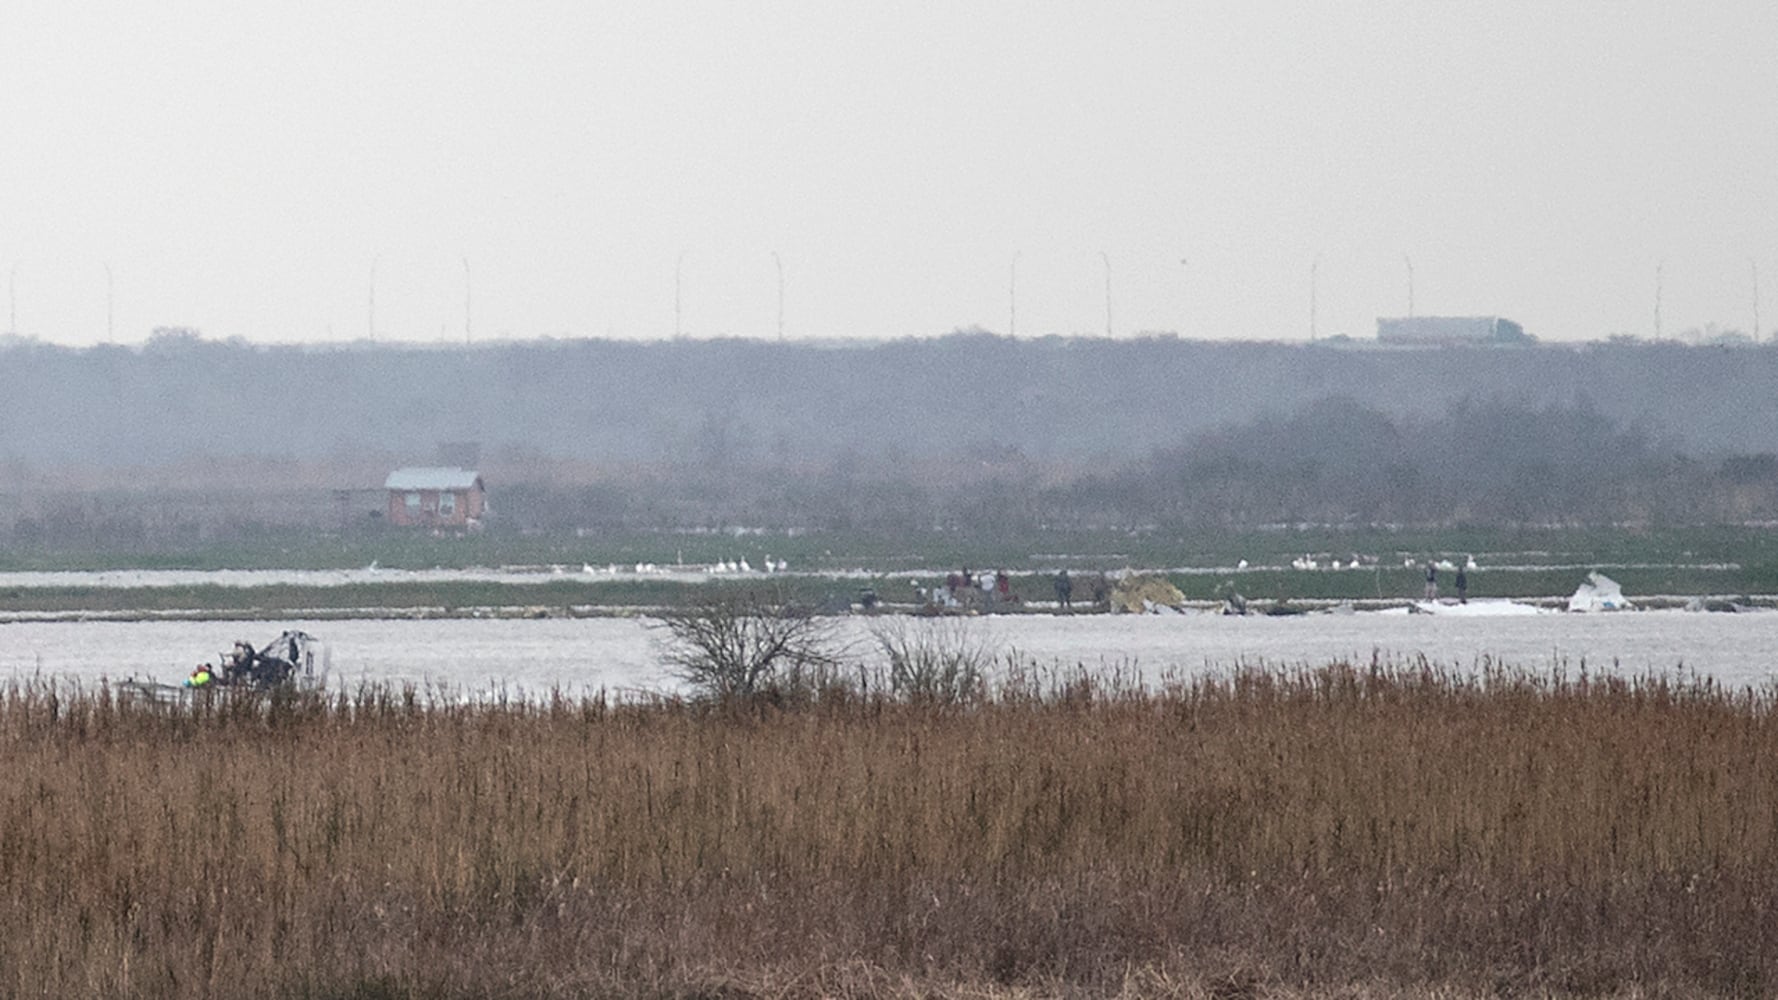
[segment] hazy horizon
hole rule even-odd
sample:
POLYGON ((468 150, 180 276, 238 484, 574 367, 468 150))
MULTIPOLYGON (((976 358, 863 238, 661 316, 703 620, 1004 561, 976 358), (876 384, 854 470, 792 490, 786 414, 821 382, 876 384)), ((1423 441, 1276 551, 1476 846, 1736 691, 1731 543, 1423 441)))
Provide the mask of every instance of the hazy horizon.
MULTIPOLYGON (((0 98, 10 148, 0 160, 0 329, 65 345, 139 341, 161 325, 261 343, 550 337, 778 337, 797 339, 926 337, 973 326, 1000 333, 1292 340, 1374 334, 1376 317, 1400 315, 1416 314, 1504 314, 1546 342, 1656 333, 1671 337, 1709 324, 1753 334, 1763 285, 1778 288, 1778 124, 1771 87, 1778 10, 1746 0, 1704 6, 1501 3, 1480 8, 1361 0, 1337 7, 1154 4, 660 5, 302 4, 63 5, 29 0, 10 10, 0 98)), ((1757 333, 1767 336, 1778 310, 1766 305, 1757 333)))

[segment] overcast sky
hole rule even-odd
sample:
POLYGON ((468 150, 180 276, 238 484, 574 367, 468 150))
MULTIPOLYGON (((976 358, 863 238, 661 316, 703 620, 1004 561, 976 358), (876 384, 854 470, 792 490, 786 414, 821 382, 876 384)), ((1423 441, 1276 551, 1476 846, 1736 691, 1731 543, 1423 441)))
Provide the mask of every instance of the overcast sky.
POLYGON ((368 3, 364 2, 12 3, 0 16, 0 241, 6 326, 58 343, 139 342, 157 325, 270 343, 385 338, 778 336, 794 338, 927 336, 973 326, 1024 336, 1106 332, 1122 337, 1169 329, 1187 337, 1306 340, 1312 332, 1372 337, 1379 314, 1421 314, 1510 316, 1547 341, 1653 334, 1658 310, 1667 336, 1709 323, 1749 331, 1763 282, 1762 328, 1778 327, 1778 4, 1757 0, 1674 3, 1077 3, 368 3))

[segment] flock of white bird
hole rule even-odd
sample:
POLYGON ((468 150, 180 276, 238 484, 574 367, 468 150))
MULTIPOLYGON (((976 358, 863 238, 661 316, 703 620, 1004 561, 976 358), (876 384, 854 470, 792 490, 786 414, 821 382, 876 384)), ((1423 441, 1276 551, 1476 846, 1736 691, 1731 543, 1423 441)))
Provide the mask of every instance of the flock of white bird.
MULTIPOLYGON (((709 566, 707 571, 713 574, 736 573, 752 573, 756 571, 746 558, 732 561, 719 561, 709 566)), ((781 572, 789 568, 786 560, 776 560, 768 554, 765 558, 763 566, 757 571, 766 573, 781 572)))
MULTIPOLYGON (((714 575, 733 574, 774 573, 787 571, 789 563, 785 560, 774 558, 768 555, 758 570, 745 558, 733 560, 720 560, 714 563, 687 566, 683 564, 663 565, 650 562, 639 562, 634 564, 633 568, 610 564, 601 569, 590 564, 583 564, 582 571, 588 575, 615 575, 627 572, 637 575, 647 575, 674 572, 702 572, 714 575)), ((558 567, 556 572, 564 572, 558 567)))
MULTIPOLYGON (((1329 569, 1334 570, 1372 568, 1379 564, 1375 556, 1363 556, 1355 554, 1347 561, 1336 558, 1330 559, 1325 563, 1310 554, 1293 558, 1291 568, 1298 570, 1308 570, 1329 569)), ((1403 560, 1403 568, 1414 568, 1426 565, 1431 565, 1442 571, 1454 571, 1459 568, 1456 563, 1444 558, 1424 563, 1409 556, 1403 560)), ((1473 555, 1467 555, 1463 568, 1469 572, 1477 569, 1478 565, 1473 555)), ((1237 568, 1244 569, 1248 567, 1248 561, 1244 559, 1237 564, 1237 568)))

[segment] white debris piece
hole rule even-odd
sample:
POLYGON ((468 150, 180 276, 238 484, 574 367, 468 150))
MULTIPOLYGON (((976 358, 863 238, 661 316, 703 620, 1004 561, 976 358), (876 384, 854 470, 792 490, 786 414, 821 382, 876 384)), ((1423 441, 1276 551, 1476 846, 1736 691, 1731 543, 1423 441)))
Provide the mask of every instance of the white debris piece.
POLYGON ((1421 613, 1460 617, 1522 616, 1543 614, 1547 610, 1536 605, 1502 599, 1479 599, 1463 603, 1430 601, 1417 602, 1408 610, 1412 613, 1421 613))
POLYGON ((1588 573, 1586 581, 1581 584, 1568 602, 1568 611, 1601 611, 1634 609, 1634 604, 1625 598, 1618 583, 1600 573, 1594 571, 1588 573))

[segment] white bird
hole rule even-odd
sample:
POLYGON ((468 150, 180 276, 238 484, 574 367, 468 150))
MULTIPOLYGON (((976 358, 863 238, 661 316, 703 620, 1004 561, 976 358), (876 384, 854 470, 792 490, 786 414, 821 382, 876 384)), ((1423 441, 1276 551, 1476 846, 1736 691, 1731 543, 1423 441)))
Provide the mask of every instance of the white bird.
POLYGON ((1237 562, 1237 569, 1247 569, 1249 564, 1247 560, 1243 558, 1237 562))
POLYGON ((747 560, 744 557, 739 560, 738 567, 740 572, 748 573, 752 572, 752 568, 747 560))
POLYGON ((583 563, 583 573, 590 575, 595 574, 596 570, 588 563, 583 563))
POLYGON ((1465 569, 1469 570, 1473 570, 1477 568, 1477 563, 1472 554, 1466 557, 1465 569))

